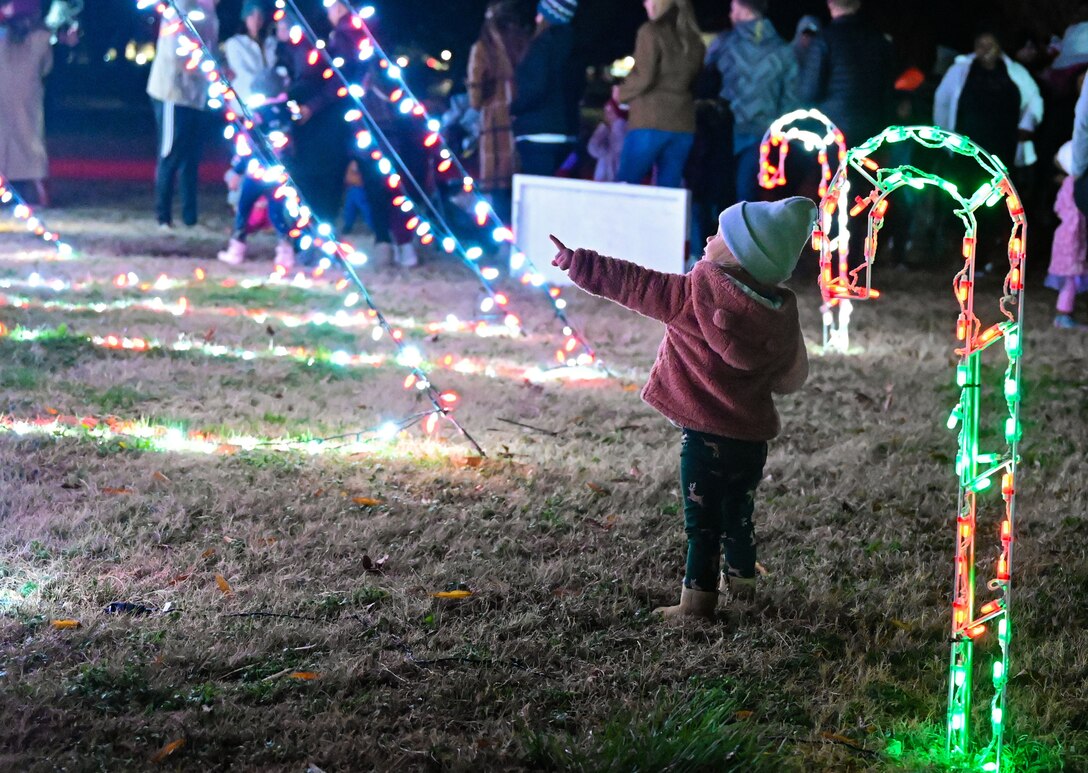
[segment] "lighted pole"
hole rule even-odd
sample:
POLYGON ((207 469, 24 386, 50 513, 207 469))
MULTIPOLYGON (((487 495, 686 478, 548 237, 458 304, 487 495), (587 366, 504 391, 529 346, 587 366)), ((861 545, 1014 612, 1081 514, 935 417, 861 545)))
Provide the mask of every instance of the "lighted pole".
MULTIPOLYGON (((957 357, 956 380, 961 395, 949 418, 948 428, 959 428, 956 473, 959 480, 953 583, 950 668, 947 719, 947 751, 953 767, 1001 772, 1011 636, 1012 548, 1015 522, 1018 448, 1022 433, 1019 415, 1021 389, 1022 329, 1026 224, 1023 206, 1003 163, 967 138, 932 126, 892 127, 847 153, 820 205, 820 220, 813 234, 814 247, 820 251, 820 286, 825 302, 866 300, 879 294, 872 288, 871 271, 890 195, 902 187, 936 186, 956 202, 955 214, 964 225, 961 253, 964 263, 952 282, 960 312, 956 322, 957 357), (1004 319, 983 329, 975 310, 975 287, 977 224, 975 214, 981 207, 993 207, 1003 199, 1011 219, 1007 272, 997 310, 1004 319), (909 165, 882 169, 870 156, 883 145, 910 140, 932 150, 946 150, 975 161, 991 178, 970 195, 962 195, 955 184, 909 165), (980 450, 982 354, 1001 341, 1007 364, 999 387, 1008 410, 1003 420, 1004 450, 980 450), (871 186, 865 197, 857 196, 847 215, 850 219, 865 214, 867 227, 863 259, 856 268, 833 262, 831 241, 826 236, 836 215, 843 220, 843 203, 851 168, 871 186), (972 674, 975 644, 985 642, 990 632, 998 644, 989 669, 992 692, 989 715, 990 739, 977 753, 971 747, 972 674), (985 591, 987 599, 976 608, 976 539, 981 501, 994 489, 1001 497, 997 558, 985 591)), ((825 341, 845 341, 848 322, 840 316, 837 329, 825 334, 825 341)), ((849 238, 840 221, 839 243, 849 238)))

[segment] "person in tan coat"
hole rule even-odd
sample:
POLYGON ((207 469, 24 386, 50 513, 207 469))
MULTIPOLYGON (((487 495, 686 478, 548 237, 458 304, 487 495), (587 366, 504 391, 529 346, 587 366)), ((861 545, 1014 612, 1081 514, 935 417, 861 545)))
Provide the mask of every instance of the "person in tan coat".
POLYGON ((491 197, 496 212, 505 223, 510 219, 512 178, 515 171, 515 145, 510 108, 514 95, 515 69, 527 50, 530 35, 517 19, 516 4, 510 0, 494 0, 488 7, 480 36, 471 49, 468 68, 467 85, 470 104, 482 116, 479 143, 479 173, 477 177, 480 190, 491 197))
POLYGON ((49 202, 44 182, 48 175, 48 160, 44 138, 43 80, 52 68, 53 60, 49 31, 29 14, 13 18, 0 29, 0 174, 11 180, 34 182, 37 193, 37 203, 46 206, 49 202))
POLYGON ((630 114, 628 129, 617 177, 618 182, 639 183, 656 167, 658 186, 680 188, 683 169, 694 140, 695 118, 693 87, 701 68, 705 52, 690 0, 643 0, 649 19, 639 30, 634 54, 635 64, 627 79, 614 90, 614 99, 629 106, 630 114))

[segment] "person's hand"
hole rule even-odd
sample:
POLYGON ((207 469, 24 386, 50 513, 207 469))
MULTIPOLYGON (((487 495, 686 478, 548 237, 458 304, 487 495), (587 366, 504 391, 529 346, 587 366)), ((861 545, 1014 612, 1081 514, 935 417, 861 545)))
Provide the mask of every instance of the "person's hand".
POLYGON ((297 122, 300 126, 304 124, 312 117, 313 111, 308 105, 300 105, 297 122))
POLYGON ((567 247, 554 235, 549 235, 549 237, 558 250, 551 264, 565 271, 569 270, 573 262, 574 252, 567 247))
POLYGON ((613 85, 611 91, 611 98, 618 104, 622 104, 622 101, 620 97, 620 85, 613 85))

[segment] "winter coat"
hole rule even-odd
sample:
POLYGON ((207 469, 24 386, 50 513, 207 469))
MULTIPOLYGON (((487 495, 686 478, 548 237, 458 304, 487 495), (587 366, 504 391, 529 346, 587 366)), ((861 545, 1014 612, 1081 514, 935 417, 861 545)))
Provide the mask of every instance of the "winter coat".
MULTIPOLYGON (((958 106, 971 67, 976 57, 972 54, 958 56, 941 81, 934 96, 934 124, 948 131, 956 131, 958 106)), ((1043 117, 1044 104, 1040 89, 1027 69, 1003 54, 1002 58, 1008 74, 1020 93, 1020 115, 1019 128, 1033 133, 1043 117)), ((1015 166, 1029 166, 1038 161, 1033 141, 1018 142, 1015 153, 1015 166)), ((1001 159, 1007 163, 1009 159, 1001 159)))
POLYGON ((713 66, 721 73, 722 81, 720 96, 729 104, 734 116, 734 135, 761 137, 776 119, 797 106, 796 83, 798 68, 792 47, 781 38, 767 18, 740 23, 733 30, 720 34, 711 45, 706 57, 706 66, 713 66))
POLYGON ((600 182, 615 182, 622 152, 624 141, 628 131, 626 119, 617 118, 610 123, 602 122, 598 125, 588 142, 587 150, 590 156, 597 159, 593 180, 600 182))
POLYGON ((849 14, 832 20, 810 46, 800 76, 798 94, 802 107, 815 107, 825 114, 845 134, 848 146, 858 145, 884 129, 891 114, 894 78, 892 45, 879 31, 866 25, 857 14, 849 14))
POLYGON ((694 37, 685 43, 676 25, 677 10, 673 9, 658 20, 647 21, 639 29, 634 53, 635 65, 619 88, 620 101, 629 105, 630 112, 628 130, 647 129, 690 133, 695 131, 694 83, 700 72, 705 51, 702 41, 694 37))
POLYGON ((578 134, 577 108, 578 93, 572 96, 572 83, 570 65, 573 49, 573 33, 569 24, 549 25, 534 36, 523 59, 516 67, 515 75, 516 93, 510 108, 515 138, 545 134, 574 137, 578 134))
POLYGON ((642 395, 643 400, 676 424, 694 430, 747 441, 768 441, 780 432, 780 422, 773 400, 773 393, 784 394, 799 390, 808 376, 807 355, 799 323, 796 296, 786 287, 746 287, 731 270, 707 260, 699 260, 687 275, 662 273, 586 250, 576 250, 568 274, 573 281, 588 292, 613 301, 666 325, 666 332, 642 395))
MULTIPOLYGON (((179 56, 177 52, 179 38, 183 32, 188 36, 187 28, 181 27, 172 34, 165 34, 169 24, 162 22, 146 90, 147 94, 154 99, 198 110, 206 109, 208 82, 205 74, 198 69, 187 69, 188 58, 179 56)), ((213 0, 178 0, 177 7, 183 13, 191 15, 198 11, 201 17, 193 20, 194 26, 211 52, 215 52, 218 46, 218 21, 213 0)))
POLYGON ((466 86, 471 106, 480 113, 479 152, 479 168, 478 181, 482 191, 509 190, 512 186, 512 177, 515 171, 514 139, 510 108, 514 95, 514 78, 517 61, 513 61, 501 35, 495 26, 488 24, 482 37, 471 47, 466 86))
POLYGON ((227 65, 231 74, 231 84, 239 97, 244 103, 251 95, 251 85, 257 76, 275 68, 277 60, 277 39, 269 35, 261 44, 245 34, 237 34, 223 43, 223 50, 227 65))
POLYGON ((1072 177, 1080 177, 1088 171, 1088 88, 1082 88, 1075 106, 1074 122, 1072 140, 1072 167, 1070 171, 1072 177))
POLYGON ((1073 196, 1074 177, 1070 175, 1065 178, 1060 186, 1054 206, 1054 210, 1061 222, 1054 232, 1051 257, 1048 273, 1053 276, 1062 277, 1076 277, 1088 274, 1086 263, 1088 255, 1088 224, 1084 215, 1076 206, 1073 196))
POLYGON ((0 115, 0 175, 12 180, 41 180, 48 177, 48 159, 44 140, 43 79, 51 70, 53 62, 49 31, 44 29, 32 30, 21 43, 14 43, 8 35, 0 36, 0 115))

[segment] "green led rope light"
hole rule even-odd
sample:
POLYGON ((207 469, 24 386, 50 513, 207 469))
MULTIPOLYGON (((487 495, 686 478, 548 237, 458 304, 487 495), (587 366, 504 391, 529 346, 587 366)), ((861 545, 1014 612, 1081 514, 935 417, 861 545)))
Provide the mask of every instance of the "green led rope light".
POLYGON ((1011 635, 1012 547, 1015 521, 1018 447, 1022 434, 1019 412, 1021 389, 1023 278, 1027 225, 1022 204, 1002 162, 965 137, 930 126, 891 127, 848 152, 820 206, 820 220, 813 233, 814 248, 820 251, 820 285, 825 304, 825 348, 846 352, 850 303, 876 297, 880 293, 872 287, 871 271, 890 194, 907 185, 920 189, 928 185, 938 187, 957 203, 954 213, 966 228, 962 243, 963 266, 953 279, 953 289, 961 311, 956 324, 959 400, 948 420, 949 429, 959 428, 956 472, 959 479, 947 720, 947 753, 953 767, 997 773, 1003 770, 1003 749, 1011 635), (975 287, 977 226, 975 212, 984 206, 991 207, 1004 200, 1012 222, 1008 246, 1009 267, 997 308, 1004 320, 984 329, 975 313, 975 287), (963 195, 955 184, 911 166, 882 168, 869 157, 881 146, 910 140, 930 149, 943 149, 976 161, 991 178, 970 195, 963 195), (1007 363, 1000 387, 1008 410, 1003 424, 1004 450, 980 451, 981 353, 1002 340, 1007 363), (976 537, 980 498, 996 488, 1004 505, 999 529, 999 549, 992 576, 986 584, 987 598, 976 610, 976 537), (991 664, 990 741, 979 750, 972 751, 970 718, 974 648, 992 637, 998 645, 991 664), (867 231, 862 264, 852 270, 847 262, 849 232, 842 224, 866 211, 867 231), (857 196, 848 214, 844 212, 851 168, 872 185, 866 197, 857 196), (828 238, 837 209, 839 226, 837 239, 828 238), (833 265, 832 250, 839 248, 839 260, 833 265))

